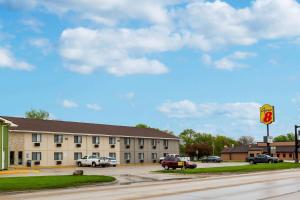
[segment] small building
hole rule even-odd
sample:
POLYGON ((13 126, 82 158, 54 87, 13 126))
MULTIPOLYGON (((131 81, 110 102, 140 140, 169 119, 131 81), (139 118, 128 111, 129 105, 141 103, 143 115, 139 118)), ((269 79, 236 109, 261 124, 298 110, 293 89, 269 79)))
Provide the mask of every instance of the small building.
POLYGON ((9 158, 8 135, 8 130, 10 126, 14 126, 15 125, 11 122, 7 120, 0 117, 0 171, 8 169, 9 158))
MULTIPOLYGON (((226 148, 222 151, 221 156, 223 160, 228 161, 243 161, 249 156, 253 157, 258 155, 261 154, 267 154, 267 144, 262 142, 258 142, 258 143, 245 146, 239 146, 230 148, 226 148)), ((271 149, 271 156, 278 157, 279 159, 286 160, 294 160, 295 158, 295 142, 275 142, 271 144, 270 143, 271 149)), ((300 151, 298 155, 300 159, 300 151)))
POLYGON ((8 152, 6 147, 5 155, 8 155, 3 163, 7 166, 7 158, 9 158, 9 166, 24 166, 29 160, 33 166, 53 166, 57 165, 68 166, 75 165, 77 159, 87 155, 95 155, 101 157, 113 157, 117 159, 118 164, 135 163, 151 163, 158 162, 160 157, 172 153, 179 154, 179 138, 173 135, 156 129, 148 128, 141 128, 88 123, 62 121, 54 120, 43 120, 3 116, 2 118, 18 126, 10 127, 8 131, 8 152))

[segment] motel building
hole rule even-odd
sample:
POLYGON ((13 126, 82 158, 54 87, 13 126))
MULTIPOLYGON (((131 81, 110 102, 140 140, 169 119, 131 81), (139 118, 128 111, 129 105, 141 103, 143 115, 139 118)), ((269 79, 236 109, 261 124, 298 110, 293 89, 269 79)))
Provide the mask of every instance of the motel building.
MULTIPOLYGON (((225 161, 243 161, 248 157, 254 157, 260 154, 267 154, 267 144, 262 142, 257 142, 259 143, 229 148, 225 148, 222 152, 221 154, 221 158, 225 161)), ((295 158, 295 142, 275 142, 270 144, 271 148, 271 156, 277 157, 281 160, 294 160, 295 158)), ((298 154, 299 158, 300 156, 300 151, 298 154)))
POLYGON ((150 128, 140 128, 124 126, 118 126, 98 124, 50 120, 42 120, 14 117, 0 116, 0 147, 1 153, 0 160, 1 170, 7 169, 10 166, 25 166, 29 160, 32 166, 54 166, 58 165, 65 166, 72 166, 76 164, 76 160, 87 155, 95 155, 101 157, 113 157, 117 159, 118 164, 141 163, 155 163, 159 161, 159 158, 165 156, 170 153, 175 154, 179 154, 179 138, 166 132, 150 128))

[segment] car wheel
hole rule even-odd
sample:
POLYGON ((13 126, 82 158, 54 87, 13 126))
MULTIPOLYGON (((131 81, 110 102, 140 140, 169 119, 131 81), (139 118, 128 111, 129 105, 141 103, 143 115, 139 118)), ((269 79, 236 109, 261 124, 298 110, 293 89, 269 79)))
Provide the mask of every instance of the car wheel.
POLYGON ((92 167, 96 167, 96 163, 94 161, 92 164, 92 167))
POLYGON ((270 165, 272 163, 274 162, 271 160, 269 160, 270 165))
POLYGON ((251 164, 254 164, 254 161, 252 160, 251 159, 249 163, 251 164))
POLYGON ((165 170, 169 170, 169 166, 165 165, 164 168, 165 170))
POLYGON ((78 167, 82 167, 82 163, 80 162, 77 163, 78 167))

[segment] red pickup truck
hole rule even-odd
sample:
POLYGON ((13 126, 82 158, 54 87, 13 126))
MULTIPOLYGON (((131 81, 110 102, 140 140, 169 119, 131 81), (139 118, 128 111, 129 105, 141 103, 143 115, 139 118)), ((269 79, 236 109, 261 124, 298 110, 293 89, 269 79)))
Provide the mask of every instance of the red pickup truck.
POLYGON ((178 157, 171 156, 167 156, 161 163, 162 167, 167 170, 171 169, 170 168, 174 170, 178 168, 182 169, 185 168, 195 168, 198 166, 194 163, 193 163, 185 161, 180 160, 180 158, 178 157))

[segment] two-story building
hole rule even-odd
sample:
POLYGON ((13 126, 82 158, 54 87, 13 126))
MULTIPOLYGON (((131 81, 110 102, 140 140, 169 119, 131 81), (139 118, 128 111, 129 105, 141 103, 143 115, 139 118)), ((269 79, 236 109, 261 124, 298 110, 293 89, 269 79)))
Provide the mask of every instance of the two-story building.
POLYGON ((76 122, 72 122, 52 120, 42 120, 23 118, 2 116, 2 118, 11 122, 17 126, 9 127, 9 163, 11 166, 16 165, 26 165, 28 160, 32 161, 32 165, 47 166, 64 165, 62 166, 75 165, 76 160, 86 155, 94 155, 106 157, 112 157, 116 158, 119 164, 134 163, 149 163, 158 162, 160 157, 164 156, 169 153, 179 153, 179 138, 166 132, 150 128, 140 128, 124 126, 118 126, 76 122))

